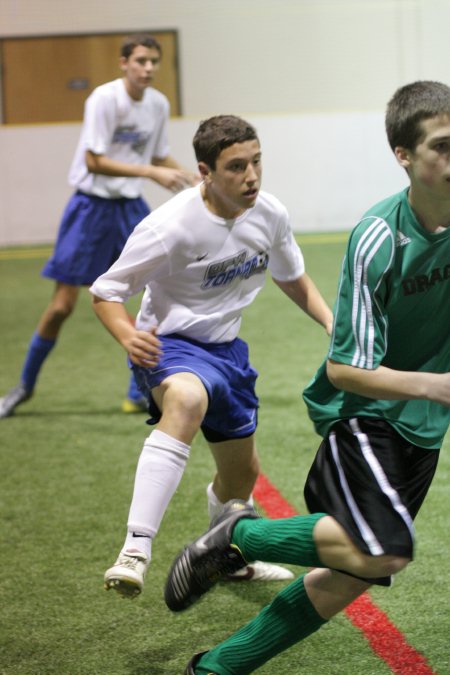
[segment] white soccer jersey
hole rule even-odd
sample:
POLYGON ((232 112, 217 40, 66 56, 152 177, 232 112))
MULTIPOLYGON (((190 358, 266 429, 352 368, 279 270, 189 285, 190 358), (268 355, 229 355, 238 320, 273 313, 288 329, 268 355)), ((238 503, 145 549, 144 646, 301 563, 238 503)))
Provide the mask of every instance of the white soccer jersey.
POLYGON ((153 157, 164 158, 170 154, 167 133, 167 124, 169 113, 169 104, 167 98, 160 92, 150 87, 146 89, 142 100, 133 100, 127 93, 123 79, 117 79, 97 87, 86 100, 83 123, 79 141, 69 173, 69 181, 72 186, 86 193, 106 198, 135 198, 141 196, 143 179, 138 177, 118 177, 88 173, 84 153, 89 150, 96 154, 103 154, 117 161, 138 165, 149 164, 153 157))
POLYGON ((99 277, 90 289, 92 293, 108 301, 123 302, 146 287, 136 325, 145 330, 157 324, 159 334, 178 333, 202 342, 227 342, 235 338, 239 332, 242 310, 251 303, 264 284, 266 268, 276 280, 287 281, 299 278, 304 272, 303 256, 293 236, 286 209, 275 197, 261 191, 255 205, 235 219, 227 220, 214 215, 206 207, 201 196, 200 185, 182 192, 154 211, 135 228, 118 259, 106 273, 99 277))

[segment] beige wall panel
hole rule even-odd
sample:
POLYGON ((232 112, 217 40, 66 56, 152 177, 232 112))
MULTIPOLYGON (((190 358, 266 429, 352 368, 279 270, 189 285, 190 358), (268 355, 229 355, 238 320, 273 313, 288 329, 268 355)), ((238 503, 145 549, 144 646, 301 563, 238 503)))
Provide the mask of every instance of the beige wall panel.
MULTIPOLYGON (((124 34, 98 35, 30 38, 24 39, 5 39, 2 43, 3 59, 3 100, 4 122, 8 124, 77 121, 82 119, 85 99, 96 86, 121 76, 119 65, 119 55, 124 34)), ((155 81, 155 87, 161 90, 169 99, 172 115, 180 115, 178 88, 176 32, 154 35, 160 40, 163 51, 163 60, 155 81)))

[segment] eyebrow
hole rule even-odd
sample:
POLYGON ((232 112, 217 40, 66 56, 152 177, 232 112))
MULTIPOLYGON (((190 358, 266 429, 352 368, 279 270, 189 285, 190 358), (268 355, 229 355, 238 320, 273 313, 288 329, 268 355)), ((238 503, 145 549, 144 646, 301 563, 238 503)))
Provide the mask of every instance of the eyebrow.
POLYGON ((445 134, 441 135, 431 136, 430 141, 433 142, 440 142, 450 140, 450 134, 445 134))
POLYGON ((261 157, 262 153, 258 152, 253 155, 249 158, 240 156, 235 156, 234 158, 230 158, 227 162, 240 161, 246 162, 248 161, 252 161, 261 157))

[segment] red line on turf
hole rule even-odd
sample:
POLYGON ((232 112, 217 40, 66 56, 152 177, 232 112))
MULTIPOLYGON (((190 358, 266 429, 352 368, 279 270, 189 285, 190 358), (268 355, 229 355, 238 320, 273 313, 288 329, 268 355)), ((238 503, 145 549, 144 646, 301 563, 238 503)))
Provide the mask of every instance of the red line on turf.
MULTIPOLYGON (((423 656, 407 643, 403 635, 388 618, 373 602, 368 593, 364 593, 344 610, 353 625, 361 631, 373 650, 388 666, 397 675, 436 675, 423 656)), ((285 500, 276 488, 270 482, 265 475, 260 474, 253 492, 254 497, 270 518, 283 518, 298 515, 296 509, 285 500)))

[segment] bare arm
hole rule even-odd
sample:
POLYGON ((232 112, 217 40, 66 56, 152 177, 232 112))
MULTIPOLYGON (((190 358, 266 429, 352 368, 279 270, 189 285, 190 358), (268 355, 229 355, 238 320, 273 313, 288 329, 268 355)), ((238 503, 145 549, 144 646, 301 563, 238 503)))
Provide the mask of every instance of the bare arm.
POLYGON ((368 370, 327 360, 327 374, 330 381, 336 388, 370 398, 389 400, 405 400, 422 399, 436 402, 450 408, 450 372, 445 374, 408 371, 400 371, 381 366, 373 370, 368 370))
POLYGON ((195 174, 184 169, 174 160, 170 157, 163 159, 154 159, 151 164, 131 164, 122 162, 112 159, 105 155, 101 154, 96 154, 88 149, 85 154, 86 164, 90 173, 121 177, 139 177, 153 180, 165 188, 175 192, 179 191, 187 186, 196 184, 194 181, 195 174))
POLYGON ((331 336, 333 320, 333 315, 331 310, 328 306, 311 278, 305 273, 300 277, 293 281, 281 281, 273 279, 280 289, 309 316, 323 326, 328 334, 331 336))
POLYGON ((158 167, 164 167, 178 170, 178 171, 182 172, 185 182, 184 186, 194 186, 201 182, 201 177, 199 173, 193 172, 187 169, 178 163, 174 158, 169 155, 164 159, 153 157, 152 164, 158 167))
POLYGON ((161 353, 160 346, 160 342, 156 335, 156 327, 149 332, 138 330, 131 323, 127 312, 123 304, 116 302, 106 301, 94 295, 93 298, 93 307, 96 314, 105 327, 122 346, 128 354, 132 362, 138 365, 149 367, 154 367, 158 362, 161 353))

